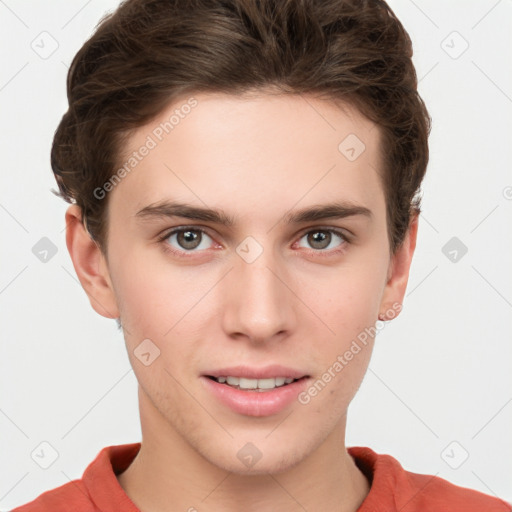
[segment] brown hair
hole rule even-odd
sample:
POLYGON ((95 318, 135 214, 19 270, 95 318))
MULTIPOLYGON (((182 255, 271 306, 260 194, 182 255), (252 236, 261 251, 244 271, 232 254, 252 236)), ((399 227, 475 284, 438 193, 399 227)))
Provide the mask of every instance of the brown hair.
POLYGON ((420 211, 419 189, 428 163, 428 138, 432 121, 417 90, 417 76, 411 59, 413 52, 410 37, 387 4, 381 0, 126 0, 112 13, 106 14, 97 25, 95 32, 74 57, 67 78, 68 109, 55 132, 51 153, 51 164, 60 192, 53 192, 68 202, 78 204, 82 212, 82 222, 105 255, 107 246, 107 198, 98 198, 94 191, 110 180, 119 164, 124 144, 133 130, 148 123, 179 96, 200 92, 221 92, 238 95, 252 91, 271 89, 294 94, 313 93, 352 104, 364 115, 379 126, 381 134, 382 176, 387 208, 387 221, 391 252, 399 247, 407 231, 412 216, 420 211))

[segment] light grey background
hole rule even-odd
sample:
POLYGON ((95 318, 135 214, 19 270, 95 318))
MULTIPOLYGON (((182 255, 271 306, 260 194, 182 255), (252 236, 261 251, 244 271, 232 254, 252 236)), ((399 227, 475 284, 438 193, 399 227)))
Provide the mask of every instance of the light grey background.
MULTIPOLYGON (((512 501, 512 345, 511 341, 512 164, 512 0, 432 1, 392 0, 388 2, 412 37, 421 93, 434 121, 430 140, 431 158, 424 187, 423 208, 417 250, 402 315, 380 331, 369 371, 350 410, 347 444, 369 446, 378 452, 392 454, 409 471, 431 474, 512 501), (455 245, 444 246, 455 236, 455 245), (462 256, 461 242, 468 248, 462 256)), ((119 1, 105 0, 40 2, 0 0, 0 50, 1 174, 0 219, 2 230, 0 278, 1 336, 0 379, 0 509, 7 510, 80 476, 103 446, 140 441, 136 383, 117 324, 95 313, 77 279, 65 244, 64 215, 67 204, 49 191, 56 186, 50 167, 49 154, 53 133, 67 107, 65 87, 67 69, 73 57, 105 11, 114 9, 119 1), (32 250, 46 236, 55 246, 56 254, 43 263, 32 250), (41 442, 49 443, 59 456, 46 470, 39 465, 51 463, 51 449, 41 442), (30 456, 44 451, 46 459, 30 456)))

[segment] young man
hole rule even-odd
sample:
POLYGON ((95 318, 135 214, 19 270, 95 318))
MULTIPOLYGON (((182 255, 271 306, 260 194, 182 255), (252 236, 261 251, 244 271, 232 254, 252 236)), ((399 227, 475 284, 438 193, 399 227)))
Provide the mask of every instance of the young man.
POLYGON ((82 478, 45 493, 15 511, 135 512, 226 511, 510 511, 506 502, 431 476, 409 473, 391 456, 377 454, 369 448, 345 446, 346 412, 368 368, 378 321, 393 320, 400 312, 416 241, 419 207, 417 194, 427 166, 430 119, 417 90, 410 38, 384 1, 285 0, 129 0, 106 18, 73 60, 68 79, 69 109, 58 126, 52 150, 52 164, 63 199, 73 203, 66 212, 67 244, 77 275, 96 312, 119 321, 138 383, 143 442, 104 448, 87 468, 82 478))

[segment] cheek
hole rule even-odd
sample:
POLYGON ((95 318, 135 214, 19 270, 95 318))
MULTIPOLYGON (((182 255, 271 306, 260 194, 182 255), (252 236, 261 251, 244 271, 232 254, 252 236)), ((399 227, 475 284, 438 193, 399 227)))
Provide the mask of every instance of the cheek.
POLYGON ((122 319, 130 334, 147 337, 155 336, 160 338, 171 329, 186 312, 188 303, 194 300, 194 294, 189 284, 185 283, 179 272, 170 273, 169 266, 163 267, 158 263, 162 258, 157 261, 150 261, 142 251, 125 251, 126 256, 119 256, 112 278, 122 319))
POLYGON ((298 397, 300 406, 304 408, 304 420, 314 422, 313 429, 323 429, 327 433, 345 416, 350 404, 357 392, 366 373, 370 358, 372 347, 371 342, 365 345, 361 344, 356 354, 352 354, 350 362, 343 358, 344 351, 342 351, 330 360, 322 372, 312 381, 310 386, 298 397), (339 354, 343 363, 336 358, 339 354))
POLYGON ((314 295, 317 299, 316 309, 321 312, 325 321, 330 327, 338 341, 354 337, 366 328, 374 324, 377 319, 383 288, 383 282, 385 274, 385 268, 378 268, 374 263, 373 267, 368 265, 348 266, 341 269, 328 281, 328 289, 317 290, 314 295))
POLYGON ((198 334, 198 326, 207 329, 211 328, 208 305, 208 301, 204 300, 208 290, 213 286, 215 276, 199 277, 196 285, 190 274, 179 269, 150 264, 142 257, 137 258, 133 252, 130 256, 119 260, 113 282, 121 316, 128 353, 135 371, 142 381, 151 381, 157 369, 163 382, 158 383, 167 386, 176 384, 166 370, 180 380, 185 368, 195 368, 198 351, 197 342, 202 338, 198 334), (151 356, 145 356, 146 361, 155 358, 155 369, 147 372, 138 358, 148 351, 151 356))
POLYGON ((313 352, 312 357, 317 363, 318 372, 316 390, 311 389, 312 394, 319 397, 311 400, 312 406, 320 415, 323 404, 330 403, 329 407, 334 408, 328 413, 334 417, 342 413, 355 394, 363 378, 370 360, 375 333, 375 326, 379 309, 382 287, 382 282, 385 271, 384 265, 367 266, 366 264, 347 266, 338 272, 335 279, 331 279, 327 288, 315 290, 316 303, 313 307, 322 312, 321 319, 331 329, 325 331, 325 335, 319 336, 317 331, 315 347, 309 347, 313 352))

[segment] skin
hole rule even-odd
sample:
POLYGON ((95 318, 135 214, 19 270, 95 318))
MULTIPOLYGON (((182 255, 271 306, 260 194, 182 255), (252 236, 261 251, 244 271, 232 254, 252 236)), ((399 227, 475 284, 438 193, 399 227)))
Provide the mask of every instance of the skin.
MULTIPOLYGON (((369 483, 345 449, 346 411, 366 372, 373 347, 373 339, 305 406, 297 400, 283 411, 263 418, 236 413, 211 396, 198 377, 207 370, 238 364, 260 367, 276 363, 301 370, 315 381, 345 352, 360 333, 390 313, 403 300, 416 241, 417 217, 413 219, 403 245, 392 255, 389 249, 384 194, 380 177, 379 128, 347 104, 341 109, 335 103, 309 96, 262 95, 243 97, 206 93, 193 95, 199 103, 108 195, 108 260, 82 227, 79 207, 71 205, 66 212, 68 249, 78 276, 95 311, 108 318, 121 317, 127 349, 138 383, 143 447, 129 468, 116 477, 130 499, 145 512, 188 510, 209 511, 296 511, 300 510, 355 511, 369 492, 369 483), (238 219, 233 227, 180 218, 141 222, 134 216, 139 209, 162 199, 174 199, 202 207, 220 208, 238 219), (289 211, 338 200, 366 207, 372 214, 287 225, 281 220, 289 211), (180 225, 204 229, 199 247, 188 249, 176 234, 159 243, 157 237, 180 225), (352 132, 367 146, 357 159, 351 162, 337 149, 341 141, 352 132), (138 345, 148 337, 160 350, 160 355, 147 367, 133 354, 138 345), (248 235, 257 240, 264 252, 249 264, 235 250, 248 235), (247 468, 236 455, 247 442, 253 443, 263 455, 256 465, 247 468), (312 235, 330 228, 353 234, 349 242, 334 234, 322 245, 312 235), (164 251, 165 244, 185 255, 181 257, 164 251)), ((140 147, 154 128, 187 99, 172 104, 157 119, 134 132, 126 147, 126 155, 140 147)))

